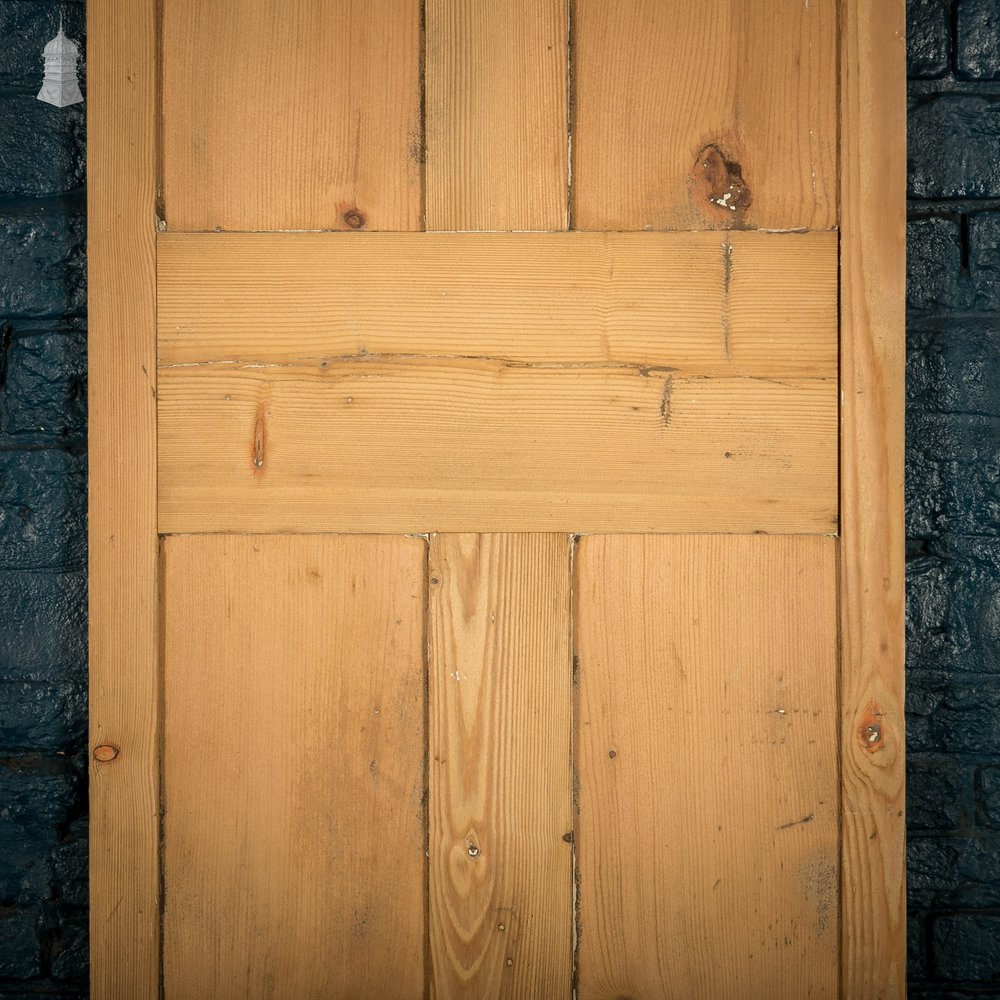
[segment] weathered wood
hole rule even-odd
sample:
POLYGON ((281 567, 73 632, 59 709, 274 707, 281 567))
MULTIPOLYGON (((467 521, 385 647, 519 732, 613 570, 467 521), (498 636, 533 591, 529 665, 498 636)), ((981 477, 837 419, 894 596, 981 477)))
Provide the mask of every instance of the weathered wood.
POLYGON ((750 233, 576 234, 371 234, 350 237, 338 234, 163 235, 159 242, 159 346, 161 365, 208 361, 279 362, 396 355, 491 357, 523 362, 621 363, 780 377, 794 373, 833 377, 837 370, 837 238, 835 233, 780 235, 750 233))
POLYGON ((841 91, 841 192, 843 221, 841 271, 841 508, 841 720, 843 924, 842 996, 901 1000, 906 994, 904 755, 904 463, 905 129, 905 76, 904 3, 900 0, 871 3, 847 0, 842 4, 841 91))
POLYGON ((431 995, 439 1000, 570 996, 572 966, 572 904, 570 766, 571 679, 569 570, 570 542, 567 535, 529 534, 521 535, 437 535, 431 539, 429 570, 430 868, 429 891, 431 995))
POLYGON ((836 997, 838 957, 838 833, 836 548, 832 538, 721 536, 593 536, 580 539, 575 561, 574 620, 579 692, 575 731, 579 788, 576 840, 579 875, 579 997, 583 1000, 624 996, 649 998, 740 997, 836 997))
POLYGON ((412 1000, 423 995, 425 972, 424 580, 427 544, 421 539, 393 537, 185 537, 165 540, 164 733, 164 990, 170 1000, 237 1000, 264 996, 316 1000, 334 997, 412 1000))
POLYGON ((829 229, 837 223, 837 0, 705 0, 697 5, 673 0, 576 0, 572 61, 575 84, 572 136, 573 226, 580 229, 796 228, 829 229))
POLYGON ((145 0, 130 5, 127 18, 114 0, 92 0, 88 7, 89 484, 89 714, 91 757, 90 778, 90 948, 91 994, 96 1000, 155 1000, 159 995, 158 603, 157 598, 155 347, 156 4, 145 0))
POLYGON ((566 230, 568 198, 568 147, 567 0, 433 0, 426 0, 426 225, 429 230, 566 230))
POLYGON ((686 378, 655 369, 532 368, 485 361, 349 362, 270 367, 200 366, 161 369, 159 394, 160 531, 217 531, 740 531, 827 532, 835 529, 837 513, 837 386, 834 379, 686 378))
POLYGON ((163 0, 162 171, 166 224, 173 230, 367 229, 372 230, 421 230, 420 0, 383 0, 369 4, 307 0, 163 0))

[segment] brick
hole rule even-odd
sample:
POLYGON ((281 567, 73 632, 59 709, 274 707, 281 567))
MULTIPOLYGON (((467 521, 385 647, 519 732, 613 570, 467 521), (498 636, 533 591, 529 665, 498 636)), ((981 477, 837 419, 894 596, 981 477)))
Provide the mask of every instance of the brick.
POLYGON ((1000 691, 996 676, 952 673, 947 670, 924 671, 917 657, 912 658, 917 661, 909 666, 906 700, 907 722, 907 746, 911 752, 922 753, 976 754, 981 756, 1000 755, 1000 691))
POLYGON ((86 986, 76 986, 72 984, 54 983, 35 980, 18 988, 8 984, 0 987, 0 1000, 90 1000, 90 995, 86 986))
POLYGON ((915 835, 908 838, 906 851, 908 905, 915 911, 948 908, 968 908, 993 905, 1000 890, 1000 869, 996 862, 1000 838, 945 835, 915 835))
POLYGON ((12 318, 82 315, 86 309, 85 222, 83 214, 60 203, 40 202, 15 214, 0 216, 0 258, 5 264, 0 270, 0 315, 12 318))
POLYGON ((957 217, 923 217, 910 220, 907 225, 907 307, 912 312, 933 313, 966 308, 969 296, 967 279, 962 270, 962 248, 960 223, 957 217))
POLYGON ((54 886, 62 903, 82 907, 87 905, 89 898, 88 871, 88 849, 89 827, 86 818, 73 823, 63 841, 55 850, 52 856, 52 867, 54 875, 54 886))
POLYGON ((959 76, 968 79, 991 80, 1000 79, 1000 11, 995 0, 958 0, 956 14, 957 31, 956 44, 956 67, 959 76))
MULTIPOLYGON (((943 554, 958 567, 953 590, 952 610, 956 620, 955 634, 959 642, 960 658, 954 666, 957 671, 969 670, 978 673, 997 673, 1000 669, 1000 540, 989 538, 970 538, 961 540, 955 539, 940 547, 943 554)), ((1000 678, 982 680, 980 688, 990 688, 992 694, 1000 693, 1000 678)), ((965 683, 959 676, 958 683, 965 683)))
POLYGON ((1000 310, 1000 213, 992 212, 973 213, 969 218, 969 277, 971 284, 971 305, 978 310, 1000 310))
POLYGON ((976 813, 978 822, 983 826, 995 829, 1000 829, 1000 763, 981 766, 977 770, 975 782, 976 794, 976 813))
POLYGON ((41 921, 41 914, 37 907, 0 907, 0 978, 26 980, 41 975, 41 950, 38 932, 41 921))
POLYGON ((911 754, 907 761, 907 827, 914 831, 954 831, 974 814, 975 768, 959 758, 944 755, 922 756, 911 754))
MULTIPOLYGON (((908 404, 921 413, 931 412, 972 413, 1000 417, 1000 316, 969 320, 952 320, 946 324, 922 326, 911 321, 907 333, 907 378, 908 404)), ((1000 429, 996 436, 1000 441, 1000 429)))
POLYGON ((18 903, 36 903, 50 897, 51 872, 48 855, 57 847, 58 833, 51 824, 0 818, 0 907, 18 903))
POLYGON ((906 937, 907 949, 907 970, 908 980, 912 983, 914 979, 925 979, 927 974, 926 963, 926 946, 924 938, 924 917, 922 912, 908 909, 907 916, 907 933, 906 937))
POLYGON ((37 449, 30 451, 0 451, 0 569, 81 569, 85 567, 87 526, 86 509, 86 457, 54 449, 37 449))
MULTIPOLYGON (((1000 492, 997 488, 995 469, 1000 468, 1000 420, 992 416, 964 413, 935 413, 928 399, 916 399, 911 396, 907 418, 906 472, 906 503, 907 531, 911 538, 931 538, 947 532, 987 535, 1000 535, 1000 492)), ((924 637, 913 635, 914 640, 921 644, 924 637)))
POLYGON ((4 97, 0 91, 0 188, 0 195, 37 196, 63 193, 82 187, 84 180, 85 116, 83 103, 59 109, 37 99, 33 93, 8 94, 4 97))
POLYGON ((78 914, 60 922, 59 932, 52 949, 52 973, 55 980, 77 983, 86 983, 89 974, 88 931, 86 919, 78 914))
POLYGON ((68 823, 83 794, 83 780, 73 760, 64 755, 11 755, 0 758, 0 819, 18 823, 50 826, 56 828, 68 823))
POLYGON ((41 85, 43 70, 42 51, 46 42, 52 38, 58 30, 60 12, 63 17, 65 33, 81 47, 81 83, 84 78, 82 66, 84 53, 85 9, 82 0, 1 0, 0 5, 0 38, 3 42, 3 58, 0 62, 0 87, 21 87, 36 91, 41 85))
MULTIPOLYGON (((907 1000, 971 1000, 969 992, 961 992, 939 985, 933 985, 925 983, 913 983, 913 976, 908 976, 907 992, 906 996, 907 1000)), ((980 993, 981 997, 989 995, 980 993)))
POLYGON ((0 429, 11 435, 21 433, 48 434, 60 439, 73 435, 81 435, 86 429, 86 401, 87 346, 85 334, 80 331, 46 332, 14 333, 9 339, 3 397, 0 401, 0 429))
POLYGON ((935 974, 945 979, 973 983, 989 983, 1000 981, 1000 914, 980 913, 941 914, 932 921, 930 933, 930 946, 935 974))
POLYGON ((16 571, 0 573, 0 606, 4 612, 0 617, 0 676, 12 681, 24 680, 84 684, 86 680, 86 575, 81 571, 61 573, 16 571))
MULTIPOLYGON (((990 704, 1000 704, 1000 538, 951 539, 937 543, 938 552, 908 563, 906 623, 910 665, 913 669, 951 672, 952 687, 938 708, 942 710, 942 720, 948 716, 946 709, 959 710, 958 701, 967 712, 963 723, 956 717, 952 722, 971 726, 970 732, 961 736, 961 749, 967 748, 974 734, 1000 747, 1000 721, 986 722, 980 711, 990 704), (982 696, 981 704, 964 693, 973 686, 982 696)), ((938 750, 954 753, 959 747, 942 743, 938 750)))
POLYGON ((906 8, 907 30, 907 75, 911 78, 933 78, 942 76, 948 69, 951 44, 950 15, 943 0, 907 0, 906 8))
POLYGON ((45 682, 0 680, 0 751, 37 750, 60 752, 77 752, 86 746, 87 709, 86 683, 82 682, 67 682, 56 684, 45 682))
POLYGON ((910 197, 925 199, 1000 197, 1000 98, 961 94, 942 94, 920 97, 911 103, 908 118, 908 152, 910 197))

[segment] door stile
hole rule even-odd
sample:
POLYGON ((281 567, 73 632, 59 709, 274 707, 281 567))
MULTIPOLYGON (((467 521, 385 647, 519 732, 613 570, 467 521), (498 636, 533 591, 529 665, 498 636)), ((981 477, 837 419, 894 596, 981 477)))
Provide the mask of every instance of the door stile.
POLYGON ((904 558, 905 144, 905 13, 903 1, 841 0, 840 186, 841 190, 841 408, 840 539, 842 860, 841 996, 888 999, 905 997, 906 918, 905 913, 904 558))
POLYGON ((89 665, 90 757, 91 987, 94 1000, 153 1000, 160 990, 158 541, 156 523, 156 433, 155 248, 157 129, 157 3, 149 0, 123 5, 112 0, 95 0, 87 6, 88 63, 89 451, 89 665))

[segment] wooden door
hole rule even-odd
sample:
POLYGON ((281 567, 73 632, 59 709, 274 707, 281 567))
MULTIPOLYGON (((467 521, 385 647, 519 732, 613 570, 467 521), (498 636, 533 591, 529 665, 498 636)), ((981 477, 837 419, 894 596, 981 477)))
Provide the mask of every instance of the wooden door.
POLYGON ((904 994, 902 637, 902 409, 903 49, 901 0, 490 0, 135 0, 90 2, 92 968, 95 998, 188 998, 901 998, 904 994))

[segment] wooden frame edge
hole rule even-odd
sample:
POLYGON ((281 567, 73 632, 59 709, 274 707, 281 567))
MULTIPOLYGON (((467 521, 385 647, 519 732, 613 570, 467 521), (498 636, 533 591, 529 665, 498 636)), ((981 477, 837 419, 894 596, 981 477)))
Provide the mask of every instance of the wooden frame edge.
POLYGON ((90 935, 92 995, 95 999, 152 1000, 160 994, 159 735, 158 541, 156 527, 155 266, 158 69, 156 0, 91 0, 87 10, 88 34, 89 484, 90 935))
POLYGON ((840 74, 841 330, 841 518, 840 565, 841 671, 841 996, 853 1000, 901 1000, 905 995, 906 933, 905 904, 904 580, 905 546, 903 475, 904 462, 906 125, 904 0, 842 0, 840 74))

